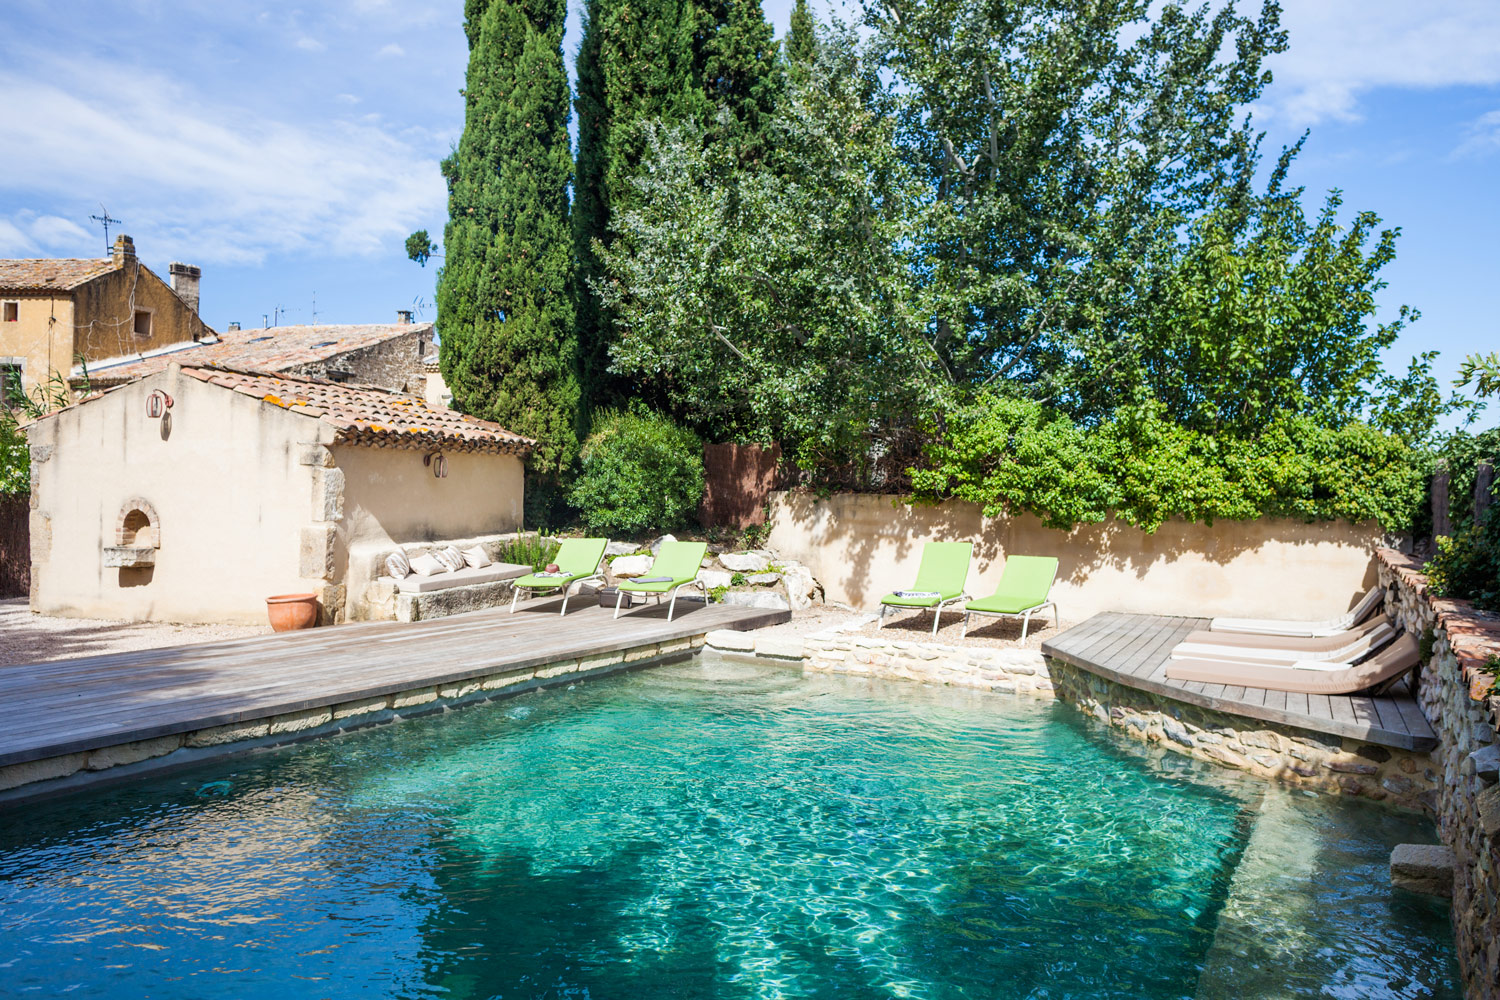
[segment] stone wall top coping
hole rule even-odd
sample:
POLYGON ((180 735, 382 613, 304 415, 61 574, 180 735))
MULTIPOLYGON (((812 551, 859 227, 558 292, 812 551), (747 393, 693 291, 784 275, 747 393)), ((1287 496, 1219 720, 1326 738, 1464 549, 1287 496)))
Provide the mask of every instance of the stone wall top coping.
POLYGON ((1376 558, 1388 567, 1418 596, 1426 600, 1434 614, 1436 625, 1445 631, 1456 658, 1466 668, 1482 666, 1490 656, 1500 655, 1500 615, 1478 610, 1468 601, 1434 597, 1428 593, 1428 579, 1421 571, 1421 563, 1415 557, 1389 548, 1376 548, 1376 558))

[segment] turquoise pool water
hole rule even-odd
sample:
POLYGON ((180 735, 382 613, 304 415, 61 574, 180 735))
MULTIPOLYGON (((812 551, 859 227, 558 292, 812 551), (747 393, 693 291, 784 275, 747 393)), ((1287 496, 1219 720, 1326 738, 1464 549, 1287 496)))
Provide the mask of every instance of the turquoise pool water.
POLYGON ((0 814, 0 995, 192 998, 448 997, 453 998, 963 998, 1458 997, 1444 907, 1387 889, 1385 865, 1394 842, 1432 839, 1431 826, 1364 804, 1290 794, 1111 737, 1065 708, 992 695, 814 677, 756 664, 702 659, 399 724, 0 814))

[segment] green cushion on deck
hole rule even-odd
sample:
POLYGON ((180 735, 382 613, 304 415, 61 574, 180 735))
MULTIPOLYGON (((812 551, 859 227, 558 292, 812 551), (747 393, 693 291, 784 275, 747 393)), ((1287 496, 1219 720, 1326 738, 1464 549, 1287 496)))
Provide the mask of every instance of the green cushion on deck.
POLYGON ((643 577, 671 577, 669 581, 654 583, 639 583, 634 580, 625 580, 619 584, 619 589, 624 591, 650 593, 663 593, 673 588, 693 581, 697 576, 706 553, 707 544, 699 542, 664 542, 650 568, 643 577))
POLYGON ((890 593, 881 599, 881 604, 900 607, 934 607, 942 600, 949 600, 962 594, 966 581, 973 544, 965 542, 931 542, 924 545, 916 581, 908 590, 940 593, 940 598, 903 598, 890 593))
POLYGON ((559 589, 569 585, 573 582, 596 574, 607 544, 607 539, 584 538, 564 540, 553 560, 567 577, 539 577, 533 574, 522 577, 513 582, 514 587, 530 589, 559 589))
POLYGON ((966 603, 965 610, 998 614, 1017 614, 1046 602, 1056 574, 1058 559, 1051 557, 1017 556, 1008 557, 1004 567, 1001 580, 994 594, 966 603))

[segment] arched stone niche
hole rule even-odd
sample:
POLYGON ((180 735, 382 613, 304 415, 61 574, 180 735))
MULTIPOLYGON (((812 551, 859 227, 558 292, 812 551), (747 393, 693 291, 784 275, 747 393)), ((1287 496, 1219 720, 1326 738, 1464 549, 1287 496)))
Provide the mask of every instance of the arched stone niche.
POLYGON ((104 548, 105 566, 126 569, 154 566, 156 551, 160 546, 160 520, 154 505, 142 498, 133 497, 122 503, 117 519, 115 545, 104 548))

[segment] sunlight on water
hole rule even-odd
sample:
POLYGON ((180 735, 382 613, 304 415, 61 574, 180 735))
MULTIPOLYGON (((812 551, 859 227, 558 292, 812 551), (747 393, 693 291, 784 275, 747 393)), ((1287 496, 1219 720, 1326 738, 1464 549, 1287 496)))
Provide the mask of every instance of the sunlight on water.
POLYGON ((26 995, 279 998, 364 996, 660 998, 1457 997, 1444 908, 1388 890, 1383 865, 1394 842, 1432 838, 1431 826, 1362 804, 1305 798, 1117 740, 1065 708, 976 693, 803 676, 783 669, 713 659, 671 666, 368 731, 0 815, 0 993, 26 995))

